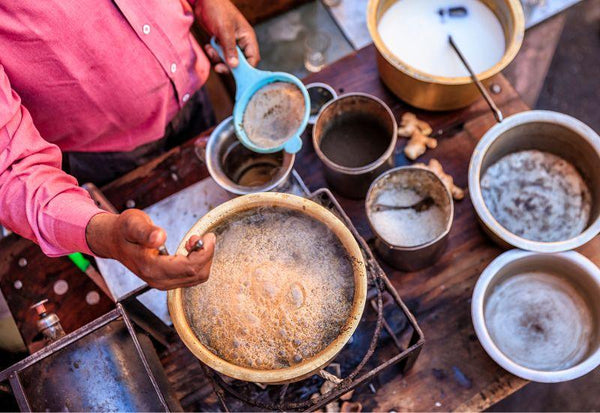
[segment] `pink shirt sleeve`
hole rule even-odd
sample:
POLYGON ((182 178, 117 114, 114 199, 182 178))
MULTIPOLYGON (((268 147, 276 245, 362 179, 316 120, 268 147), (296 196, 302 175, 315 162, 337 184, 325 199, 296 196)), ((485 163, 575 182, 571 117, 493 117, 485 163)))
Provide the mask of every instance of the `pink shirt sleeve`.
POLYGON ((85 236, 85 229, 90 219, 100 212, 85 190, 77 186, 77 180, 60 170, 62 158, 61 153, 57 146, 46 141, 40 136, 27 109, 22 105, 19 97, 11 88, 8 77, 0 64, 0 223, 14 232, 39 244, 45 254, 49 256, 59 256, 78 251, 91 254, 85 236))

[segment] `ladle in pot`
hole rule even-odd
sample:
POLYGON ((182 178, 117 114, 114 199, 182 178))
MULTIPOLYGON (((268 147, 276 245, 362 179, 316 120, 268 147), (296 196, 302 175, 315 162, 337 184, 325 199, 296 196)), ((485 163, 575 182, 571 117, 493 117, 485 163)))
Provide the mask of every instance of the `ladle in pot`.
POLYGON ((456 44, 453 39, 449 34, 448 39, 450 45, 457 54, 459 58, 469 73, 473 81, 486 102, 489 106, 492 111, 497 122, 500 123, 504 119, 503 115, 501 111, 497 106, 489 94, 487 90, 481 82, 477 77, 474 71, 456 44))

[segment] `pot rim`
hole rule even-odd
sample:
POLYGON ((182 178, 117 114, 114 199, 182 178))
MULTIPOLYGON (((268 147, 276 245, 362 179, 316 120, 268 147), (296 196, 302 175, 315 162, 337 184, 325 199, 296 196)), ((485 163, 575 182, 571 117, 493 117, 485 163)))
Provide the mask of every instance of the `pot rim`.
POLYGON ((341 241, 351 258, 354 272, 354 297, 351 313, 345 325, 338 336, 318 354, 296 365, 281 369, 271 370, 254 369, 235 365, 217 356, 205 347, 196 336, 188 323, 183 304, 183 288, 171 290, 167 293, 169 311, 175 328, 182 340, 193 354, 212 369, 233 378, 256 383, 275 384, 296 381, 313 374, 328 364, 346 344, 359 324, 366 303, 367 283, 366 267, 362 253, 356 240, 348 228, 330 211, 310 200, 295 195, 271 192, 245 195, 225 202, 209 212, 196 223, 184 237, 177 250, 176 255, 187 255, 184 244, 193 235, 203 235, 205 231, 236 213, 267 205, 284 207, 305 213, 327 225, 341 241))
POLYGON ((314 83, 306 84, 306 88, 310 96, 310 89, 321 88, 325 90, 331 94, 332 98, 320 107, 317 113, 309 116, 309 120, 308 125, 312 128, 316 122, 317 119, 320 112, 326 105, 329 101, 336 99, 338 95, 334 88, 330 85, 322 82, 312 82, 314 83))
MULTIPOLYGON (((473 325, 478 338, 485 351, 501 367, 513 374, 524 379, 544 383, 553 383, 566 381, 578 378, 588 373, 600 365, 600 346, 586 358, 577 364, 567 369, 552 371, 537 370, 523 366, 515 362, 503 353, 496 345, 488 331, 484 314, 485 310, 484 305, 486 294, 491 283, 499 271, 507 265, 525 258, 545 254, 514 249, 503 253, 491 262, 482 272, 475 286, 472 297, 471 314, 473 325)), ((600 289, 600 269, 586 257, 574 251, 567 251, 554 254, 552 255, 562 260, 567 261, 581 268, 600 289)))
MULTIPOLYGON (((273 190, 283 183, 288 177, 293 168, 295 158, 295 154, 289 153, 283 150, 283 162, 281 166, 282 173, 278 179, 264 185, 257 187, 248 187, 237 184, 226 175, 221 166, 215 165, 211 156, 212 151, 216 149, 216 143, 229 127, 232 129, 232 133, 235 134, 235 130, 233 122, 233 116, 229 116, 217 125, 211 134, 206 144, 205 153, 205 161, 209 174, 215 181, 220 186, 227 191, 236 195, 243 195, 251 193, 266 192, 273 190)), ((240 145, 244 144, 235 135, 240 145)))
POLYGON ((511 246, 525 250, 543 253, 555 253, 575 249, 585 244, 600 233, 600 213, 579 235, 563 241, 545 242, 529 240, 512 233, 501 225, 491 213, 484 202, 480 184, 482 169, 482 163, 490 148, 504 132, 521 125, 531 123, 545 123, 556 124, 572 131, 590 144, 596 150, 596 155, 600 161, 600 137, 588 126, 579 120, 568 115, 556 112, 540 110, 534 110, 515 114, 496 124, 486 132, 474 149, 470 162, 468 176, 469 195, 477 215, 484 225, 496 236, 511 246))
MULTIPOLYGON (((422 71, 404 62, 392 53, 386 46, 381 37, 377 28, 377 7, 381 0, 369 0, 367 8, 367 27, 370 35, 377 49, 386 61, 398 70, 413 78, 426 82, 444 85, 466 85, 474 83, 470 76, 454 77, 447 77, 432 75, 422 71)), ((509 8, 514 27, 511 33, 507 36, 509 41, 501 60, 489 69, 477 74, 478 79, 482 81, 486 80, 499 73, 514 59, 521 47, 523 41, 525 30, 525 21, 523 9, 519 0, 505 0, 509 8)))
POLYGON ((313 126, 312 135, 313 145, 315 152, 321 161, 329 168, 349 175, 360 175, 374 170, 381 166, 393 153, 396 147, 398 129, 397 122, 393 113, 387 104, 377 97, 367 93, 357 92, 349 92, 341 95, 327 102, 321 109, 317 117, 313 126), (372 100, 379 104, 389 115, 393 126, 392 138, 388 147, 382 155, 372 162, 363 166, 354 168, 340 165, 332 161, 323 153, 317 140, 315 132, 322 115, 328 107, 339 101, 353 97, 360 97, 372 100))
POLYGON ((367 193, 365 200, 365 210, 368 222, 371 229, 379 241, 383 243, 388 249, 399 251, 417 251, 428 247, 437 243, 447 237, 451 230, 454 218, 454 201, 450 192, 447 187, 439 177, 433 172, 427 169, 411 165, 407 165, 390 169, 382 174, 376 179, 372 183, 367 193), (429 174, 442 185, 449 200, 449 218, 445 230, 437 237, 425 243, 409 247, 405 246, 399 246, 391 244, 384 239, 377 231, 372 223, 368 205, 370 199, 377 183, 388 176, 396 172, 406 170, 416 170, 429 174))

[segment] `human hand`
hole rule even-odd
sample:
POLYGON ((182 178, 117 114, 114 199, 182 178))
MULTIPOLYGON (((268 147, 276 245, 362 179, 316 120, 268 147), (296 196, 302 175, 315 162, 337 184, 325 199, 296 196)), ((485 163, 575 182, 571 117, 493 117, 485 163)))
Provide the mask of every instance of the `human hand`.
POLYGON ((191 286, 204 282, 208 279, 213 256, 216 238, 212 232, 201 237, 192 237, 185 246, 190 253, 187 257, 181 256, 163 256, 159 255, 157 248, 166 242, 166 234, 163 229, 153 225, 151 218, 141 210, 130 209, 120 214, 103 213, 95 215, 90 221, 86 229, 86 239, 91 250, 98 256, 115 259, 119 261, 153 288, 164 290, 191 286), (192 252, 192 247, 198 239, 202 239, 205 248, 192 252))
POLYGON ((237 67, 239 60, 237 56, 236 44, 240 47, 249 63, 254 67, 260 60, 260 55, 259 48, 255 33, 252 27, 235 6, 228 0, 198 0, 196 4, 195 11, 196 17, 205 27, 210 33, 216 37, 223 50, 227 64, 223 63, 215 49, 209 43, 205 47, 206 53, 215 66, 216 73, 229 73, 229 67, 237 67))

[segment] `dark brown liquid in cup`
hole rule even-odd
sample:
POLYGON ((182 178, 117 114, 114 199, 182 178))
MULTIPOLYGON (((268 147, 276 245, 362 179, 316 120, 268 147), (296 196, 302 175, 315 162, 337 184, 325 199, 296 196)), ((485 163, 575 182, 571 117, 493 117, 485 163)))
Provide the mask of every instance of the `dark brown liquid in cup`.
POLYGON ((332 123, 325 131, 320 143, 320 149, 327 158, 338 165, 346 167, 360 167, 365 166, 375 161, 383 155, 390 145, 390 134, 380 122, 374 118, 362 115, 350 114, 340 116, 332 121, 332 123))

